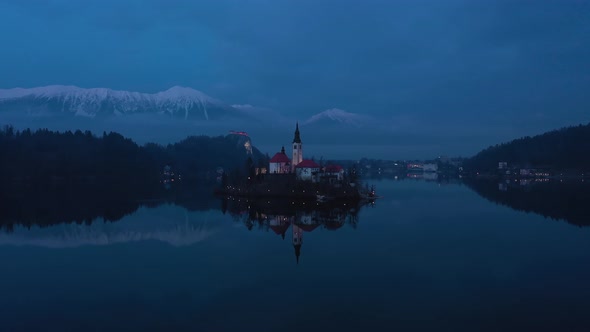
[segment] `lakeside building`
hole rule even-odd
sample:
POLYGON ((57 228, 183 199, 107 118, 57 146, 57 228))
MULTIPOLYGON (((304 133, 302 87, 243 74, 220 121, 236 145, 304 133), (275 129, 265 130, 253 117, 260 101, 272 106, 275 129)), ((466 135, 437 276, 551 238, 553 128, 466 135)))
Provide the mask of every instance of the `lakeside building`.
POLYGON ((280 152, 276 153, 269 161, 269 172, 272 174, 285 174, 291 172, 291 161, 287 155, 286 156, 284 145, 280 152))

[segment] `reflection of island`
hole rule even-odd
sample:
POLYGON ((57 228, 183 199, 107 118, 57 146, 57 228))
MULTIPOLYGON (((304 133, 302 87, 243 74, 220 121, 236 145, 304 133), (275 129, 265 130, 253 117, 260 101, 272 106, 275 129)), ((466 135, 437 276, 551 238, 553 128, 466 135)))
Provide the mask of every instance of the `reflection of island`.
POLYGON ((57 248, 104 245, 150 240, 154 240, 177 246, 194 244, 208 237, 221 227, 219 223, 205 223, 197 219, 190 221, 191 211, 199 211, 199 216, 220 216, 216 210, 227 211, 236 219, 242 220, 250 230, 256 226, 271 230, 285 238, 290 229, 297 261, 300 257, 303 233, 312 231, 320 227, 330 230, 338 229, 346 224, 356 227, 359 206, 348 202, 321 202, 278 200, 269 200, 254 202, 238 198, 219 201, 211 192, 210 187, 196 188, 174 187, 170 190, 149 192, 118 191, 111 187, 89 186, 45 190, 27 189, 16 192, 0 191, 0 202, 4 203, 0 207, 0 245, 27 245, 57 248), (152 197, 160 194, 159 199, 138 199, 138 197, 152 197), (121 222, 117 221, 128 215, 134 215, 121 222))
POLYGON ((511 207, 516 210, 532 212, 555 219, 560 219, 579 226, 590 226, 590 185, 581 181, 563 182, 555 180, 551 181, 545 179, 517 181, 484 179, 467 179, 464 183, 481 196, 493 202, 511 207))
POLYGON ((235 220, 243 222, 250 231, 256 226, 262 230, 270 230, 284 238, 291 227, 292 242, 297 263, 299 263, 303 241, 303 233, 311 232, 318 228, 323 228, 329 230, 336 230, 346 225, 356 228, 358 221, 358 213, 362 205, 343 202, 330 202, 326 203, 298 201, 285 199, 265 200, 249 200, 234 197, 223 200, 223 210, 228 210, 235 220))

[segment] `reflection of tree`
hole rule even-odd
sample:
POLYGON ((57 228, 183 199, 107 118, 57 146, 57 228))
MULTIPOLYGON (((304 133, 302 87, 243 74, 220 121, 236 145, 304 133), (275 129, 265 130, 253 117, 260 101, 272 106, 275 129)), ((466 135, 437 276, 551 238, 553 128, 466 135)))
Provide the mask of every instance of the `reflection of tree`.
POLYGON ((145 186, 141 187, 122 183, 114 185, 108 184, 58 186, 4 186, 0 188, 0 227, 10 232, 16 224, 30 227, 34 225, 43 227, 63 223, 70 223, 87 224, 100 219, 111 222, 116 221, 134 212, 141 206, 153 207, 166 203, 170 203, 182 206, 189 210, 208 210, 220 205, 212 194, 213 189, 208 187, 201 188, 176 186, 171 190, 165 192, 159 184, 153 187, 145 186))
POLYGON ((117 221, 125 216, 134 213, 139 207, 154 207, 164 204, 174 204, 185 208, 190 211, 200 211, 218 209, 224 213, 228 211, 233 219, 244 224, 249 229, 260 229, 267 230, 273 217, 280 216, 289 217, 288 222, 305 222, 319 225, 328 229, 336 230, 347 224, 355 228, 358 222, 359 204, 353 202, 331 203, 317 203, 313 201, 270 200, 258 201, 249 201, 242 198, 225 198, 220 201, 214 196, 212 187, 198 187, 177 185, 166 191, 160 185, 152 187, 146 186, 140 187, 121 183, 116 185, 103 184, 71 186, 42 186, 30 187, 16 186, 0 188, 0 228, 10 232, 16 225, 44 227, 64 223, 88 224, 102 220, 112 222, 117 221))
POLYGON ((554 181, 541 183, 533 183, 522 186, 520 183, 511 182, 507 184, 506 182, 501 183, 504 190, 501 190, 497 180, 480 180, 470 179, 465 181, 466 185, 483 197, 493 202, 511 207, 516 210, 528 212, 533 212, 554 219, 560 219, 572 224, 580 226, 590 226, 590 186, 581 182, 563 183, 554 181))
POLYGON ((61 223, 84 223, 89 224, 98 217, 108 221, 115 221, 135 211, 141 205, 137 200, 128 198, 129 193, 123 188, 102 186, 83 186, 43 188, 45 187, 12 188, 0 191, 0 226, 10 231, 15 223, 29 227, 33 225, 46 226, 61 223))

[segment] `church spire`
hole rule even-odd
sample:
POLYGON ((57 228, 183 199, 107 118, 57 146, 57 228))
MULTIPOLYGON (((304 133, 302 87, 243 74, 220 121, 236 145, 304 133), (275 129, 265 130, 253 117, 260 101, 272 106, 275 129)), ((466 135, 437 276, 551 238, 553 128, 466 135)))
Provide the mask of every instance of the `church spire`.
POLYGON ((296 259, 297 265, 299 262, 300 252, 301 248, 301 244, 294 246, 296 259))
POLYGON ((293 224, 292 227, 293 245, 294 247, 297 264, 299 263, 299 260, 302 242, 302 230, 295 224, 293 224))
POLYGON ((295 172, 295 166, 302 162, 303 160, 302 142, 301 141, 298 123, 297 121, 292 147, 293 147, 292 161, 291 164, 291 172, 295 172))
POLYGON ((302 143, 301 141, 299 129, 298 124, 298 122, 297 121, 296 127, 293 143, 302 143))

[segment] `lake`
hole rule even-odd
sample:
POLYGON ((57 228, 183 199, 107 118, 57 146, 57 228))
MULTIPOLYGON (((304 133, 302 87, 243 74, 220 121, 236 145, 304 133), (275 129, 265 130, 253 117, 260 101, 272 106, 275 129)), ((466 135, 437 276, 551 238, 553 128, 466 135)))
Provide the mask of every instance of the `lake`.
POLYGON ((535 184, 494 181, 471 183, 448 183, 417 181, 373 180, 381 199, 350 214, 341 210, 318 211, 300 205, 294 214, 251 209, 246 202, 208 200, 206 204, 143 204, 122 213, 118 220, 105 222, 100 218, 91 222, 36 224, 37 215, 23 225, 16 223, 0 230, 0 331, 308 331, 325 330, 358 331, 590 331, 590 235, 587 185, 552 183, 535 184))

